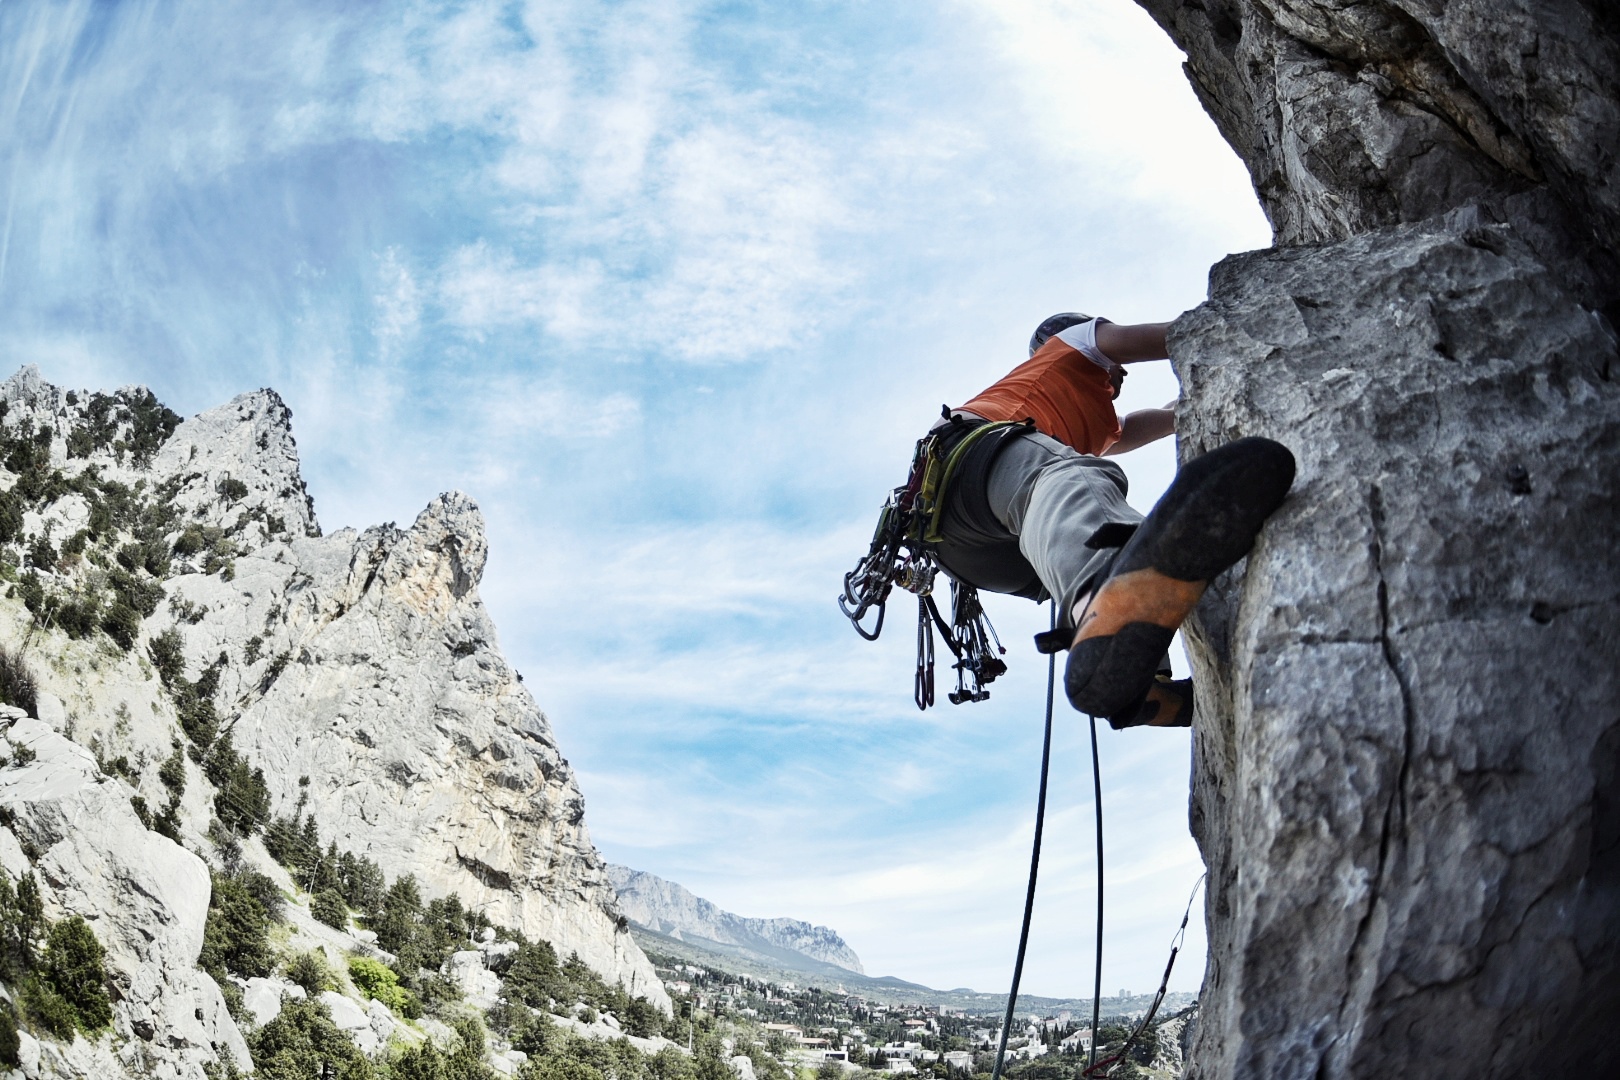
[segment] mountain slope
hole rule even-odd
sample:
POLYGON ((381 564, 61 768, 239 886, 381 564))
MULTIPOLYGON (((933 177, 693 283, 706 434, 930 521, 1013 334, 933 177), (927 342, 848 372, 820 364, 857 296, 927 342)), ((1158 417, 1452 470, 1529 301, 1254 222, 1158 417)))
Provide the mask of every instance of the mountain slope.
POLYGON ((793 967, 796 960, 807 960, 817 965, 830 965, 859 974, 865 974, 859 958, 833 929, 790 918, 763 919, 736 916, 679 885, 652 874, 609 863, 607 872, 626 916, 639 926, 668 937, 721 947, 723 953, 735 953, 793 967))
POLYGON ((544 715, 503 656, 477 589, 487 550, 479 508, 459 492, 439 496, 406 530, 389 525, 322 536, 301 478, 288 409, 274 392, 261 389, 184 422, 140 387, 109 394, 63 391, 28 366, 0 385, 0 646, 38 682, 11 713, 0 756, 12 762, 0 785, 0 864, 13 881, 37 872, 47 918, 83 915, 105 941, 114 988, 113 1041, 45 1050, 67 1072, 195 1075, 228 1047, 242 1066, 241 1040, 213 979, 194 967, 209 901, 208 869, 232 862, 230 832, 247 844, 273 817, 299 811, 336 850, 368 858, 392 880, 411 875, 428 900, 455 892, 467 908, 581 959, 599 974, 668 1011, 670 998, 628 929, 584 822, 583 797, 544 715), (162 889, 145 883, 143 866, 163 875, 162 889))

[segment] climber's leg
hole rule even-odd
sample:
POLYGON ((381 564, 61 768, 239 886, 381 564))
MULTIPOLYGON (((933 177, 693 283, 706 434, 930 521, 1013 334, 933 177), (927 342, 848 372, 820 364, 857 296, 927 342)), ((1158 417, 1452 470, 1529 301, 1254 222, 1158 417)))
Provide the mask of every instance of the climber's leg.
POLYGON ((1281 444, 1262 438, 1245 438, 1216 449, 1188 463, 1114 561, 1083 606, 1066 670, 1066 687, 1071 703, 1080 711, 1099 716, 1124 717, 1135 711, 1153 686, 1163 653, 1211 579, 1248 553, 1264 523, 1284 499, 1294 477, 1294 456, 1281 444))
POLYGON ((1106 526, 1131 527, 1143 519, 1126 501, 1127 477, 1114 461, 1080 453, 1044 435, 1033 434, 1013 441, 1002 451, 988 479, 987 494, 991 510, 1017 538, 1020 551, 1036 571, 1047 593, 1056 599, 1065 622, 1080 587, 1103 571, 1114 554, 1113 550, 1088 548, 1084 541, 1106 526))

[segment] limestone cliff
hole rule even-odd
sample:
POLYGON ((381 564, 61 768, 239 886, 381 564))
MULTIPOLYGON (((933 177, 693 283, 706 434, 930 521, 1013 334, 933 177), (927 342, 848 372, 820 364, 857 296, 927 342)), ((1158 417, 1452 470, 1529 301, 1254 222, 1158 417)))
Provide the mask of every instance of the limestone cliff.
POLYGON ((607 868, 625 915, 633 922, 652 931, 687 940, 708 941, 741 948, 763 959, 777 960, 784 951, 864 975, 860 959, 835 930, 792 918, 753 918, 734 915, 676 883, 646 872, 611 864, 607 868))
POLYGON ((1620 820, 1620 563, 1612 550, 1620 528, 1620 363, 1612 321, 1620 294, 1613 253, 1620 238, 1620 190, 1612 183, 1620 135, 1616 19, 1612 4, 1497 0, 1297 3, 1292 0, 1140 0, 1186 51, 1192 84, 1250 171, 1280 246, 1223 261, 1212 274, 1209 301, 1174 326, 1170 347, 1184 391, 1177 424, 1183 459, 1239 435, 1270 435, 1299 456, 1299 482, 1249 559, 1212 587, 1187 630, 1201 700, 1194 741, 1192 827, 1209 867, 1209 956, 1189 1076, 1262 1078, 1600 1076, 1620 1072, 1620 820))
MULTIPOLYGON (((439 496, 408 529, 386 526, 322 536, 302 481, 287 408, 271 390, 254 392, 183 422, 137 387, 107 394, 62 391, 26 367, 0 386, 0 562, 10 583, 0 604, 0 643, 27 662, 40 683, 39 720, 17 720, 5 737, 34 747, 35 761, 0 772, 0 862, 14 879, 31 866, 39 872, 52 915, 82 913, 105 940, 120 990, 114 1034, 147 1049, 115 1052, 123 1069, 191 1074, 229 1049, 246 1066, 240 1033, 219 1008, 219 990, 194 965, 210 891, 203 855, 215 850, 207 831, 222 798, 198 768, 212 750, 183 764, 188 781, 176 810, 181 846, 143 827, 130 796, 155 809, 166 801, 159 767, 180 743, 183 720, 157 669, 156 641, 178 642, 177 668, 192 680, 212 668, 217 734, 263 774, 270 806, 233 808, 257 821, 303 802, 324 840, 374 861, 390 878, 412 873, 430 898, 452 891, 492 920, 548 942, 667 1010, 669 997, 630 935, 585 824, 583 798, 543 714, 504 657, 477 589, 487 550, 481 514, 458 492, 439 496)), ((89 1057, 62 1061, 70 1074, 101 1071, 89 1057)))

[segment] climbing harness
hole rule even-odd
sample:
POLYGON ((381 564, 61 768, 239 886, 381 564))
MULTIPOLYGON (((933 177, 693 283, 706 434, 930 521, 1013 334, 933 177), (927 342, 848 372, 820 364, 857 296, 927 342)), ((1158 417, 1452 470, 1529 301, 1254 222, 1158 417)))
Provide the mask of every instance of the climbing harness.
POLYGON ((917 660, 914 676, 914 700, 921 711, 934 704, 934 632, 936 628, 954 657, 958 688, 947 695, 952 705, 988 699, 987 685, 1006 671, 1004 650, 981 604, 976 588, 951 576, 952 614, 947 624, 932 594, 941 568, 933 549, 941 540, 940 528, 949 488, 968 449, 995 431, 1022 426, 1022 422, 979 423, 951 445, 961 428, 942 427, 917 442, 907 483, 893 490, 883 504, 869 550, 845 577, 838 607, 865 640, 877 640, 883 626, 888 596, 896 585, 918 597, 917 660), (864 624, 873 610, 877 612, 869 630, 864 624))

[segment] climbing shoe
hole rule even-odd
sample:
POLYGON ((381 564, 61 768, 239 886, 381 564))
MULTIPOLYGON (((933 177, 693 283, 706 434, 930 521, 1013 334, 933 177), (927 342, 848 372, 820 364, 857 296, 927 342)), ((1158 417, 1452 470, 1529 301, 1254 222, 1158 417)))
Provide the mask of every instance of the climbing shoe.
POLYGON ((1139 726, 1162 727, 1191 727, 1194 709, 1194 699, 1192 679, 1176 680, 1163 673, 1155 675, 1144 698, 1138 703, 1119 714, 1106 716, 1109 723, 1115 730, 1139 726))
POLYGON ((1188 463, 1119 553, 1080 616, 1066 666, 1066 692, 1075 709, 1094 716, 1127 717, 1147 695, 1173 635, 1196 604, 1211 579, 1243 558, 1251 549, 1264 523, 1283 501, 1294 479, 1295 461, 1287 447, 1268 439, 1252 437, 1228 443, 1188 463))

